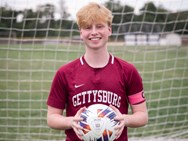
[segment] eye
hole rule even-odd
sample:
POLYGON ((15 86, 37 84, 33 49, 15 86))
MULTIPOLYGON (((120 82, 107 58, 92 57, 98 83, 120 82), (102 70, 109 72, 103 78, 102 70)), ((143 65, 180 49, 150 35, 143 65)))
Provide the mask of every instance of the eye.
POLYGON ((91 28, 91 26, 87 25, 83 28, 86 30, 90 30, 91 28))
POLYGON ((97 27, 99 29, 103 28, 105 26, 101 24, 98 24, 97 27))

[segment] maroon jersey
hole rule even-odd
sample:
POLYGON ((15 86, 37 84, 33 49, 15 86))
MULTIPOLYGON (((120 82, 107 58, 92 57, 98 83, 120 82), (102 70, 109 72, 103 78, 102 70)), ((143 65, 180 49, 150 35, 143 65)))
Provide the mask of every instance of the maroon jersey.
MULTIPOLYGON (((132 104, 136 104, 146 101, 143 97, 143 89, 142 80, 139 74, 134 66, 110 54, 110 58, 108 63, 105 67, 101 68, 93 68, 88 65, 83 56, 80 58, 68 64, 61 67, 57 72, 54 78, 51 89, 48 99, 47 104, 53 107, 61 109, 66 109, 66 116, 74 116, 79 109, 84 106, 88 107, 90 105, 94 104, 99 103, 107 105, 112 105, 119 109, 122 114, 128 114, 128 107, 129 103, 132 104)), ((65 131, 67 137, 66 141, 80 141, 72 129, 70 129, 65 131)), ((127 129, 126 126, 121 136, 115 141, 127 141, 127 129)))

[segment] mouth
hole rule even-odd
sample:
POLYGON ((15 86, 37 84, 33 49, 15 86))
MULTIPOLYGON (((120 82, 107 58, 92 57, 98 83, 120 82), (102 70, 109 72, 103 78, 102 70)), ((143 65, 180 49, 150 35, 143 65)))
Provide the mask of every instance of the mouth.
POLYGON ((102 38, 100 37, 92 37, 90 38, 89 39, 89 40, 96 41, 100 40, 102 38))

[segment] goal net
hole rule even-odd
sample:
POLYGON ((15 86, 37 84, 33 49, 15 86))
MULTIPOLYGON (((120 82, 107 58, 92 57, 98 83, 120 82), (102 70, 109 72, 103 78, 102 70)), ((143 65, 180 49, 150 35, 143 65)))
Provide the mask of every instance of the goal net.
MULTIPOLYGON (((65 137, 64 131, 59 131, 49 128, 46 123, 46 117, 47 109, 46 102, 49 92, 52 80, 57 69, 61 66, 83 55, 84 51, 84 46, 79 37, 79 31, 74 18, 69 11, 75 13, 79 4, 68 1, 58 1, 57 5, 51 3, 47 4, 42 1, 35 10, 28 9, 18 10, 13 6, 20 6, 31 4, 32 0, 22 1, 15 0, 12 6, 8 1, 3 0, 0 5, 0 104, 0 140, 5 141, 17 141, 26 140, 30 141, 59 140, 63 140, 65 137)), ((113 33, 109 41, 108 48, 112 54, 134 64, 138 69, 142 77, 146 96, 149 116, 149 122, 145 127, 137 128, 129 128, 129 137, 132 141, 137 140, 142 141, 151 140, 164 141, 186 140, 188 137, 188 9, 184 8, 186 4, 186 0, 174 0, 165 2, 160 0, 152 1, 146 0, 140 8, 140 0, 125 0, 121 2, 114 0, 105 0, 100 2, 108 7, 113 13, 114 18, 112 27, 113 33), (174 10, 172 3, 176 3, 174 10)), ((81 1, 79 5, 83 5, 81 1)))

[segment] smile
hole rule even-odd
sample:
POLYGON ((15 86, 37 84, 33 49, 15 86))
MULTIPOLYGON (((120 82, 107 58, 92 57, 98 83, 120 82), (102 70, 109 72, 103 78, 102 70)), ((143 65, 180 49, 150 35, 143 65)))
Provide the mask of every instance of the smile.
POLYGON ((94 38, 89 38, 89 40, 91 40, 96 41, 101 39, 101 37, 92 37, 94 38))

